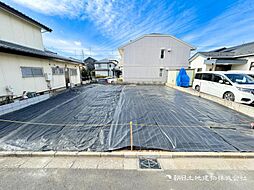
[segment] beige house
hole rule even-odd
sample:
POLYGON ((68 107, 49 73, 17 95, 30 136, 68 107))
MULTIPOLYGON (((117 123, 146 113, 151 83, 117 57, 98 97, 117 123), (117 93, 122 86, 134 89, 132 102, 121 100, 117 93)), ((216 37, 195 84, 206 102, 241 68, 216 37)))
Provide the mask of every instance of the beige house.
POLYGON ((196 71, 196 72, 201 71, 221 71, 236 70, 240 70, 249 71, 254 70, 254 42, 250 42, 252 43, 248 43, 232 47, 226 48, 222 48, 215 50, 207 52, 198 52, 192 56, 189 60, 190 64, 190 67, 196 71))
POLYGON ((167 80, 169 70, 173 70, 182 68, 189 68, 188 60, 190 56, 190 52, 195 49, 194 47, 181 40, 169 35, 159 34, 149 34, 143 36, 124 45, 119 48, 119 52, 121 56, 120 65, 122 65, 123 71, 123 78, 124 82, 137 83, 165 83, 167 80))
POLYGON ((51 89, 65 88, 71 85, 77 85, 81 83, 79 66, 82 62, 74 59, 62 57, 55 53, 45 50, 43 45, 42 32, 51 32, 52 30, 46 26, 36 21, 20 12, 5 4, 0 2, 0 76, 0 97, 7 95, 11 93, 18 97, 22 95, 23 91, 36 92, 38 93, 47 91, 51 89))

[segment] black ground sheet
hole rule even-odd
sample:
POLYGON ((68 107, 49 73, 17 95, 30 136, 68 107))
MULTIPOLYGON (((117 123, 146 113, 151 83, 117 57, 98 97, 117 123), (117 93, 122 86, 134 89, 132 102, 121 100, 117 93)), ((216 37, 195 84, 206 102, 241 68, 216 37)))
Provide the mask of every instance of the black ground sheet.
POLYGON ((108 151, 120 149, 126 149, 130 147, 130 122, 132 122, 133 132, 133 144, 135 149, 155 149, 175 151, 254 151, 254 130, 250 129, 250 124, 254 119, 212 102, 180 92, 164 86, 106 85, 99 85, 95 84, 81 87, 66 91, 45 101, 5 115, 0 116, 0 150, 34 150, 38 151, 51 150, 74 151, 108 151))

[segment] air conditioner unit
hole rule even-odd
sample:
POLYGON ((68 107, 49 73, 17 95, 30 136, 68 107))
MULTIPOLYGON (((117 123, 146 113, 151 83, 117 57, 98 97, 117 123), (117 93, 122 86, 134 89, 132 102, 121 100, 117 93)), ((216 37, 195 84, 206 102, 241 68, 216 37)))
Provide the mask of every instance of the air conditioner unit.
POLYGON ((45 80, 47 81, 51 81, 52 79, 52 74, 50 73, 45 73, 45 80))

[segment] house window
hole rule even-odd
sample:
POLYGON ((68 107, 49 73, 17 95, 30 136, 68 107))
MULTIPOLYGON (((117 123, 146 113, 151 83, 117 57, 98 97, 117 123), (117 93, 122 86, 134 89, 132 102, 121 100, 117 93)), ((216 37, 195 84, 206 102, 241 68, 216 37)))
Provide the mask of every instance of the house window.
POLYGON ((43 68, 35 67, 21 67, 22 76, 23 78, 32 77, 43 77, 43 68))
POLYGON ((161 55, 160 56, 162 60, 164 58, 165 50, 163 49, 161 49, 161 55))
POLYGON ((55 75, 63 75, 64 73, 64 68, 54 67, 52 67, 52 74, 55 75))
POLYGON ((97 67, 100 68, 101 68, 101 64, 98 64, 97 67))
POLYGON ((163 75, 163 69, 160 69, 160 71, 159 76, 162 77, 163 75))
POLYGON ((72 76, 76 76, 77 74, 77 69, 70 69, 70 75, 72 76))
POLYGON ((254 70, 254 62, 251 62, 249 70, 251 71, 254 70))

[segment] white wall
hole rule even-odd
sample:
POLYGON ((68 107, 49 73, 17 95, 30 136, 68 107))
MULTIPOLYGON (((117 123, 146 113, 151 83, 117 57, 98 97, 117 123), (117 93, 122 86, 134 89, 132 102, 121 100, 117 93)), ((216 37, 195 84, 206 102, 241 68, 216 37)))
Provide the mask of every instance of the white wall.
POLYGON ((206 60, 206 57, 201 55, 197 55, 197 57, 195 57, 191 62, 190 60, 190 65, 191 69, 195 69, 195 71, 196 73, 198 69, 201 68, 203 72, 204 71, 207 71, 207 69, 210 70, 208 69, 210 68, 206 68, 206 64, 204 64, 204 60, 206 60))
POLYGON ((0 40, 2 40, 10 42, 29 47, 43 50, 44 49, 43 44, 43 42, 40 28, 21 19, 5 11, 0 8, 0 40))
MULTIPOLYGON (((251 56, 243 58, 248 60, 248 62, 246 64, 242 65, 234 65, 230 68, 233 70, 243 70, 248 71, 252 62, 254 62, 254 56, 251 56)), ((254 70, 253 67, 252 70, 254 70)))
MULTIPOLYGON (((52 73, 52 67, 58 66, 61 67, 65 67, 66 64, 68 68, 74 68, 78 69, 77 72, 77 76, 70 76, 71 83, 78 84, 80 83, 80 74, 79 67, 72 64, 65 63, 64 62, 50 61, 46 59, 42 59, 23 56, 8 54, 4 53, 0 53, 0 97, 7 94, 6 90, 6 86, 11 86, 14 91, 14 95, 18 96, 22 95, 23 91, 39 92, 48 90, 47 84, 45 78, 46 77, 36 77, 22 78, 21 66, 30 67, 42 67, 44 73, 52 73)), ((58 88, 65 87, 65 75, 52 75, 51 86, 53 89, 58 88)))
POLYGON ((99 77, 97 76, 102 76, 106 77, 109 76, 108 73, 108 71, 95 71, 96 76, 99 77))
POLYGON ((178 69, 182 67, 188 68, 188 59, 190 55, 190 47, 183 43, 175 39, 168 36, 146 36, 124 47, 123 51, 123 55, 121 59, 124 61, 123 66, 123 78, 125 82, 166 82, 166 69, 178 69), (163 59, 160 58, 162 48, 165 48, 165 55, 163 59), (160 68, 163 68, 163 76, 161 77, 159 76, 160 72, 160 68), (170 52, 166 51, 171 48, 170 52))
POLYGON ((76 84, 80 84, 81 82, 80 73, 80 69, 78 65, 68 64, 67 66, 68 68, 77 69, 77 75, 71 76, 70 77, 70 83, 72 83, 76 85, 76 84))
MULTIPOLYGON (((203 57, 205 56, 199 55, 197 57, 193 59, 190 63, 191 68, 196 70, 195 71, 196 73, 198 68, 202 68, 202 71, 209 71, 209 69, 215 70, 215 64, 214 66, 210 65, 208 65, 204 64, 204 60, 207 58, 203 57)), ((252 62, 254 62, 254 56, 248 56, 250 57, 245 57, 241 59, 246 59, 248 60, 246 64, 240 65, 232 65, 231 70, 243 70, 248 71, 252 62)))
POLYGON ((102 76, 106 77, 108 76, 113 77, 113 69, 115 68, 115 64, 110 63, 107 63, 103 64, 95 64, 95 75, 98 76, 102 76))
MULTIPOLYGON (((176 85, 176 80, 179 73, 179 70, 172 70, 168 71, 168 73, 167 84, 174 85, 176 85)), ((195 71, 192 69, 186 69, 186 72, 190 79, 190 81, 189 85, 191 86, 194 79, 195 71)))

